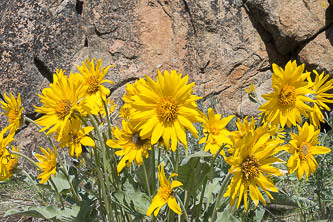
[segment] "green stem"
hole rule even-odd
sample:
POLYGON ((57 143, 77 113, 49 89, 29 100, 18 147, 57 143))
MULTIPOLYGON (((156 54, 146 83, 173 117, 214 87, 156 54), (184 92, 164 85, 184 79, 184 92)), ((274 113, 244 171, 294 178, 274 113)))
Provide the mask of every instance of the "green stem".
MULTIPOLYGON (((189 201, 189 200, 191 196, 191 193, 187 191, 185 191, 185 195, 184 206, 185 212, 188 207, 189 201)), ((181 222, 184 222, 185 216, 185 215, 184 213, 181 217, 181 222)))
POLYGON ((40 169, 41 169, 37 164, 37 163, 27 156, 25 154, 11 150, 8 151, 12 154, 14 154, 20 156, 24 158, 30 162, 31 164, 40 169))
POLYGON ((142 163, 143 166, 144 174, 146 186, 147 188, 148 194, 151 200, 152 200, 151 192, 149 184, 147 171, 145 165, 144 161, 142 162, 143 164, 142 163))
POLYGON ((228 173, 224 179, 219 193, 215 202, 214 211, 213 209, 212 220, 210 221, 216 221, 217 211, 219 206, 220 200, 226 189, 229 181, 231 178, 232 174, 228 173))
POLYGON ((63 209, 64 207, 64 203, 62 197, 58 191, 58 190, 51 176, 49 179, 49 180, 54 188, 57 194, 57 196, 61 203, 62 207, 63 209))
POLYGON ((153 176, 153 189, 152 193, 153 195, 155 194, 156 186, 156 181, 155 166, 155 150, 153 145, 152 150, 152 160, 153 176))
POLYGON ((40 197, 42 201, 45 206, 48 206, 48 204, 43 195, 42 194, 42 193, 38 186, 37 187, 35 183, 29 174, 24 170, 23 169, 23 173, 26 175, 30 182, 33 186, 37 192, 40 197))
POLYGON ((210 162, 210 167, 212 168, 215 161, 218 156, 218 153, 219 155, 221 151, 225 146, 225 144, 222 144, 222 145, 219 149, 217 153, 213 156, 213 158, 210 162))
POLYGON ((160 163, 161 149, 159 148, 158 148, 158 165, 159 167, 160 163))
POLYGON ((64 174, 70 186, 72 192, 75 198, 79 203, 82 199, 79 195, 77 191, 74 187, 71 181, 70 180, 68 173, 65 166, 64 165, 61 169, 61 170, 64 174))
POLYGON ((180 198, 179 198, 177 194, 175 194, 175 196, 178 201, 179 202, 185 216, 187 222, 190 222, 188 215, 186 211, 186 209, 180 198))
POLYGON ((203 183, 203 188, 201 192, 199 204, 197 207, 196 217, 195 221, 198 222, 199 222, 199 217, 201 210, 201 208, 202 204, 205 191, 208 180, 208 178, 206 175, 203 183))
POLYGON ((177 148, 176 153, 175 168, 175 173, 178 173, 179 163, 179 151, 177 148))
MULTIPOLYGON (((100 170, 99 159, 97 159, 98 167, 97 171, 99 180, 101 185, 102 185, 102 194, 104 199, 105 205, 106 203, 107 214, 109 221, 113 220, 113 211, 112 211, 108 196, 107 197, 106 193, 111 193, 109 177, 108 179, 107 174, 105 174, 104 179, 100 170), (106 181, 106 185, 105 187, 104 181, 106 181)), ((106 172, 107 168, 106 149, 105 142, 97 124, 98 122, 97 118, 95 116, 89 115, 90 119, 92 124, 93 124, 95 131, 97 135, 102 149, 103 165, 104 172, 106 172)), ((96 153, 96 149, 94 149, 95 155, 96 153)))

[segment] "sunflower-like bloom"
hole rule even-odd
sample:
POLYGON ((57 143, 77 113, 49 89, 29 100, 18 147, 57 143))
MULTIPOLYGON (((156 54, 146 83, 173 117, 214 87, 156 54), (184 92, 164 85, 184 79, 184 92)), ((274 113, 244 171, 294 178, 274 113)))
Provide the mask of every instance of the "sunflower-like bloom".
POLYGON ((17 98, 16 100, 11 91, 10 94, 10 99, 5 92, 3 98, 4 96, 5 101, 0 101, 1 105, 2 105, 1 108, 5 110, 5 111, 6 112, 1 115, 6 115, 8 118, 10 130, 11 133, 16 131, 19 128, 23 121, 22 119, 22 115, 23 107, 21 107, 21 94, 19 93, 17 98))
POLYGON ((72 75, 68 78, 68 77, 64 75, 64 71, 60 70, 57 70, 56 74, 53 75, 53 83, 50 84, 50 88, 43 89, 42 94, 44 95, 38 95, 44 105, 40 107, 35 107, 37 112, 45 114, 45 115, 36 120, 37 123, 45 127, 40 131, 44 131, 48 129, 47 135, 54 133, 58 133, 58 142, 61 138, 66 124, 72 119, 74 110, 79 110, 78 102, 84 95, 83 89, 74 78, 72 75))
POLYGON ((106 97, 110 95, 110 90, 102 85, 104 83, 108 83, 112 84, 115 82, 105 79, 104 78, 108 71, 111 66, 106 67, 102 67, 102 60, 98 59, 95 68, 95 57, 90 62, 88 57, 85 62, 83 61, 81 66, 76 65, 77 68, 80 74, 76 73, 75 75, 79 80, 82 84, 85 91, 85 98, 83 102, 83 107, 88 114, 92 114, 97 115, 100 110, 99 107, 103 107, 103 100, 106 100, 106 97))
POLYGON ((181 216, 182 213, 181 209, 177 202, 175 197, 172 195, 174 187, 175 188, 183 185, 180 181, 174 180, 170 183, 170 178, 176 176, 178 176, 178 174, 174 173, 171 174, 168 179, 166 178, 164 170, 164 163, 163 163, 159 166, 158 171, 158 177, 160 185, 159 190, 158 188, 158 193, 153 197, 152 202, 147 211, 147 216, 150 216, 154 211, 154 215, 157 216, 159 212, 161 207, 162 207, 167 203, 170 209, 181 216))
MULTIPOLYGON (((229 116, 221 119, 221 114, 215 114, 214 110, 210 107, 208 110, 208 118, 206 117, 204 118, 203 127, 204 137, 200 139, 199 144, 206 143, 204 151, 210 151, 212 154, 216 154, 222 145, 223 144, 230 144, 232 143, 229 137, 232 134, 225 128, 234 116, 234 115, 229 116)), ((224 150, 221 150, 221 155, 225 156, 224 150)))
POLYGON ((7 163, 8 165, 8 161, 11 157, 11 155, 7 148, 7 147, 13 140, 14 135, 13 133, 9 133, 6 137, 5 135, 10 129, 10 127, 5 127, 0 133, 0 178, 7 179, 9 174, 8 169, 7 163))
POLYGON ((297 176, 300 181, 305 173, 307 181, 310 174, 315 172, 317 168, 318 164, 314 157, 314 155, 329 153, 331 151, 329 148, 322 146, 318 146, 318 136, 320 132, 319 128, 316 131, 314 125, 310 125, 306 122, 301 128, 298 124, 298 135, 294 133, 291 134, 291 139, 288 146, 287 151, 293 155, 289 159, 287 163, 288 170, 289 174, 291 174, 296 171, 297 176))
POLYGON ((81 122, 78 118, 73 118, 71 122, 67 125, 65 130, 66 134, 63 135, 60 145, 62 147, 69 147, 69 152, 70 156, 79 158, 81 156, 82 150, 82 145, 94 147, 95 143, 93 139, 86 135, 89 133, 95 128, 91 126, 89 126, 82 128, 81 122))
POLYGON ((118 156, 122 156, 117 168, 118 175, 122 171, 125 166, 129 167, 133 161, 138 165, 140 165, 144 162, 142 157, 148 158, 148 151, 146 151, 151 149, 151 145, 148 139, 145 140, 140 137, 138 129, 132 126, 131 122, 122 121, 122 130, 119 129, 117 125, 112 131, 112 133, 117 140, 108 139, 106 143, 109 147, 114 148, 122 148, 114 153, 118 156))
POLYGON ((153 81, 150 77, 146 76, 146 81, 139 82, 137 86, 138 94, 131 96, 131 106, 134 110, 131 118, 134 122, 138 122, 140 130, 140 136, 144 139, 151 138, 151 144, 156 144, 161 137, 162 137, 167 147, 170 147, 170 138, 171 140, 171 149, 175 152, 179 140, 187 149, 187 141, 185 129, 186 128, 198 139, 197 131, 193 125, 193 123, 202 121, 201 115, 203 114, 197 109, 196 101, 201 98, 192 94, 193 83, 187 85, 188 79, 188 75, 183 78, 181 73, 177 74, 176 70, 172 70, 171 73, 165 71, 163 76, 159 70, 158 73, 157 82, 153 81))
POLYGON ((226 161, 231 167, 228 172, 233 175, 232 179, 224 196, 231 196, 230 203, 232 206, 238 198, 237 209, 244 197, 244 207, 246 211, 248 207, 247 203, 248 193, 256 206, 260 200, 264 204, 266 204, 265 199, 263 197, 259 188, 267 194, 272 199, 270 192, 278 192, 277 188, 274 186, 273 182, 270 178, 270 175, 274 175, 279 176, 284 175, 282 171, 270 165, 279 162, 283 162, 278 158, 272 156, 284 149, 281 145, 284 140, 276 139, 271 139, 271 133, 260 134, 261 136, 256 135, 257 131, 256 130, 245 135, 245 139, 241 139, 243 143, 235 143, 237 147, 233 148, 240 152, 234 152, 232 156, 228 157, 226 161))
MULTIPOLYGON (((10 154, 6 148, 6 150, 4 154, 5 157, 0 159, 2 159, 2 160, 0 164, 2 165, 2 170, 0 170, 0 181, 6 180, 6 179, 10 178, 13 174, 13 172, 18 164, 18 155, 14 154, 10 154)), ((17 147, 16 149, 13 145, 12 147, 12 150, 18 152, 19 152, 19 148, 17 147)))
POLYGON ((324 103, 333 103, 333 94, 329 93, 326 92, 333 89, 333 79, 327 81, 330 75, 329 74, 325 75, 323 71, 323 73, 319 75, 317 71, 313 70, 316 76, 314 81, 309 77, 308 76, 308 80, 310 84, 313 91, 314 99, 313 108, 312 112, 309 113, 310 117, 310 121, 315 127, 316 128, 320 128, 320 122, 325 122, 322 110, 326 110, 328 111, 332 110, 324 103))
POLYGON ((312 108, 305 103, 308 102, 313 102, 313 100, 305 95, 313 93, 309 88, 309 84, 306 80, 310 73, 303 73, 304 69, 304 64, 298 67, 295 60, 294 62, 289 61, 285 67, 285 70, 284 70, 275 64, 272 65, 273 69, 272 84, 273 92, 269 94, 262 95, 267 102, 260 107, 259 106, 259 110, 265 112, 266 117, 267 121, 275 125, 280 123, 283 128, 286 124, 289 128, 293 125, 296 126, 296 123, 301 123, 302 121, 301 115, 308 117, 307 112, 311 112, 312 108))
POLYGON ((57 165, 56 154, 57 150, 55 146, 54 149, 54 153, 50 148, 46 148, 49 150, 45 150, 42 146, 40 149, 44 155, 44 156, 39 154, 35 154, 35 157, 40 161, 36 163, 41 171, 42 169, 42 173, 39 174, 37 178, 37 179, 41 179, 40 182, 41 184, 45 184, 53 173, 54 177, 56 174, 56 169, 57 165))

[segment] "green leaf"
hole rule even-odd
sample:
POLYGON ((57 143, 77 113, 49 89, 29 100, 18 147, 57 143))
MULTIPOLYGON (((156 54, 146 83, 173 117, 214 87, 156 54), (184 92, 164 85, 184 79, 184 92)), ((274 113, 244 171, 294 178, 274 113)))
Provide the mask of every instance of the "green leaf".
POLYGON ((10 209, 6 211, 5 216, 16 215, 18 214, 23 215, 41 218, 48 219, 55 219, 58 214, 58 208, 54 206, 46 206, 48 207, 42 206, 38 207, 34 206, 30 207, 22 207, 21 210, 17 209, 10 209))
POLYGON ((10 209, 6 211, 5 216, 18 215, 33 216, 31 217, 41 218, 45 219, 50 220, 56 219, 57 221, 70 222, 87 222, 96 221, 96 215, 90 213, 92 212, 91 207, 88 201, 83 201, 79 203, 79 205, 75 204, 70 208, 67 207, 63 209, 58 208, 55 206, 29 206, 23 207, 19 209, 10 209))
POLYGON ((263 218, 265 213, 265 209, 259 208, 258 207, 255 211, 255 215, 254 220, 258 222, 261 222, 263 218))
POLYGON ((144 193, 137 189, 134 189, 132 185, 130 183, 126 182, 124 185, 124 190, 126 191, 118 191, 113 193, 113 200, 122 207, 126 211, 133 215, 137 218, 139 218, 143 219, 146 215, 147 209, 149 208, 150 204, 150 198, 144 193))
POLYGON ((203 179, 210 171, 211 170, 209 164, 201 159, 203 157, 207 157, 212 156, 212 155, 204 151, 200 151, 190 155, 183 160, 179 168, 177 180, 178 180, 183 183, 182 187, 191 193, 193 193, 199 188, 203 181, 203 179))
POLYGON ((205 151, 199 151, 197 152, 196 152, 183 159, 182 163, 180 164, 183 165, 184 165, 193 158, 209 157, 210 157, 213 155, 205 151))
MULTIPOLYGON (((52 176, 54 175, 51 176, 55 185, 56 185, 58 192, 60 193, 64 190, 70 189, 70 185, 65 175, 61 172, 57 173, 56 177, 52 176)), ((72 177, 71 179, 73 179, 72 177)))
POLYGON ((222 212, 218 212, 217 215, 217 217, 216 222, 239 222, 239 220, 235 217, 226 209, 222 212))

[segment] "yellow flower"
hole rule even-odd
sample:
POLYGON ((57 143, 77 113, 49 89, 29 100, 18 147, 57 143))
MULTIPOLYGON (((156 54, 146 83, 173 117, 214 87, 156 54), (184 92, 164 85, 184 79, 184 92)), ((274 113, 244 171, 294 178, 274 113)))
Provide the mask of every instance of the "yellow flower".
POLYGON ((151 150, 151 145, 149 141, 143 139, 139 136, 139 132, 137 128, 133 127, 131 123, 122 120, 122 131, 116 126, 112 131, 112 133, 117 140, 108 139, 106 143, 109 147, 114 148, 120 148, 122 149, 114 153, 118 156, 122 156, 117 168, 118 175, 122 171, 125 166, 129 167, 134 160, 137 165, 142 165, 143 161, 142 155, 143 156, 148 159, 148 154, 147 150, 151 150))
MULTIPOLYGON (((234 148, 239 148, 244 141, 247 137, 246 137, 249 133, 253 133, 256 127, 255 123, 257 122, 255 120, 252 116, 251 121, 248 120, 248 116, 247 116, 242 120, 238 118, 236 123, 237 131, 235 131, 231 132, 231 136, 230 138, 232 145, 227 151, 229 153, 234 153, 239 151, 234 148)), ((238 154, 233 154, 236 155, 238 154)))
POLYGON ((6 112, 2 114, 5 115, 8 117, 8 118, 10 130, 11 132, 15 132, 20 126, 22 123, 22 115, 23 107, 21 107, 21 95, 19 92, 17 99, 17 101, 15 98, 12 93, 11 91, 10 94, 10 99, 4 92, 4 96, 5 102, 1 101, 0 102, 2 106, 0 107, 3 108, 5 111, 6 112))
POLYGON ((245 90, 248 94, 252 94, 255 93, 255 89, 254 82, 253 84, 252 82, 250 87, 245 89, 245 90))
POLYGON ((134 122, 138 122, 140 129, 140 136, 144 139, 151 138, 151 144, 155 144, 162 137, 166 145, 170 148, 170 138, 171 140, 171 149, 175 152, 179 139, 187 149, 187 142, 185 128, 189 130, 197 138, 197 131, 193 125, 193 123, 202 121, 201 112, 197 109, 196 100, 201 98, 192 94, 193 83, 187 85, 188 79, 188 75, 183 78, 180 72, 178 75, 174 69, 171 72, 165 71, 163 76, 159 70, 158 73, 157 82, 153 81, 150 77, 146 76, 146 81, 139 82, 137 86, 138 94, 134 95, 130 98, 130 104, 133 109, 133 113, 131 118, 134 122))
MULTIPOLYGON (((14 154, 10 154, 7 149, 6 152, 5 158, 2 158, 1 163, 0 163, 2 166, 2 170, 0 170, 0 181, 6 180, 6 179, 10 178, 13 174, 14 169, 15 169, 18 164, 18 155, 14 154)), ((16 149, 13 145, 12 147, 12 150, 18 152, 19 152, 19 148, 17 147, 16 149)))
MULTIPOLYGON (((225 128, 226 126, 234 116, 234 115, 229 116, 221 119, 221 114, 215 114, 214 110, 210 107, 208 110, 208 118, 206 117, 204 118, 203 127, 204 127, 203 131, 205 136, 204 137, 200 139, 199 144, 206 143, 204 151, 209 151, 213 154, 216 154, 222 145, 223 144, 230 144, 232 143, 229 137, 231 133, 225 128)), ((225 156, 224 150, 221 150, 221 155, 225 156)))
POLYGON ((131 110, 130 106, 126 103, 120 108, 119 115, 123 120, 129 121, 131 116, 131 110))
POLYGON ((279 162, 283 162, 278 158, 272 156, 283 149, 282 144, 284 140, 276 139, 271 139, 271 133, 265 133, 260 136, 256 135, 256 130, 253 132, 249 132, 245 137, 245 139, 241 138, 242 143, 235 143, 237 147, 233 148, 240 151, 225 159, 226 161, 231 167, 228 172, 233 175, 232 179, 224 196, 231 196, 230 203, 232 206, 238 198, 237 209, 244 197, 244 207, 246 211, 248 207, 247 197, 249 192, 251 198, 257 207, 259 201, 266 205, 266 203, 259 188, 267 194, 272 199, 270 192, 278 192, 271 179, 270 180, 270 175, 274 175, 279 176, 283 175, 282 171, 270 165, 279 162))
POLYGON ((319 75, 316 70, 313 70, 316 76, 314 82, 312 80, 309 76, 308 80, 311 86, 312 91, 313 89, 314 101, 312 110, 313 111, 309 113, 310 117, 311 124, 313 124, 316 128, 320 128, 320 122, 325 122, 322 110, 325 110, 330 111, 331 109, 324 103, 333 103, 333 94, 329 93, 326 92, 333 89, 333 79, 327 80, 328 79, 330 75, 329 74, 325 75, 323 71, 323 73, 319 75))
POLYGON ((168 179, 166 177, 164 171, 164 163, 163 163, 159 166, 158 171, 158 177, 160 184, 160 186, 157 194, 153 197, 152 202, 147 211, 147 216, 150 216, 154 211, 154 215, 157 216, 159 212, 161 207, 165 205, 167 203, 170 209, 176 213, 180 215, 182 214, 181 208, 179 206, 177 202, 175 197, 172 195, 174 187, 175 188, 183 185, 182 183, 176 180, 173 180, 170 185, 170 178, 176 176, 178 176, 178 174, 174 173, 170 175, 168 179))
POLYGON ((38 175, 37 179, 41 179, 40 182, 42 184, 46 183, 50 177, 52 175, 50 174, 56 175, 56 165, 57 167, 56 154, 57 150, 55 146, 54 149, 54 153, 50 148, 46 148, 48 149, 48 151, 41 147, 41 150, 44 155, 45 156, 43 156, 39 154, 35 154, 36 158, 40 161, 36 163, 42 172, 38 175))
POLYGON ((82 84, 85 91, 85 98, 83 102, 85 104, 84 107, 89 114, 97 115, 100 110, 98 107, 103 107, 103 103, 102 100, 106 100, 106 97, 110 95, 110 90, 102 85, 104 83, 108 83, 112 84, 115 82, 108 80, 104 79, 105 75, 106 75, 109 68, 112 67, 111 65, 107 67, 102 67, 102 60, 98 58, 97 63, 95 68, 94 57, 90 62, 88 57, 85 64, 83 61, 81 66, 76 65, 76 66, 80 74, 76 73, 75 76, 79 79, 82 84))
POLYGON ((40 107, 35 107, 37 112, 45 114, 45 115, 36 120, 37 123, 44 127, 41 131, 49 129, 47 135, 54 133, 58 133, 58 142, 61 138, 66 124, 72 119, 72 115, 74 111, 79 109, 78 104, 79 100, 85 95, 83 89, 74 78, 72 75, 68 78, 62 70, 57 70, 56 74, 53 75, 53 83, 50 84, 50 88, 46 88, 42 90, 43 95, 38 95, 44 105, 40 107))
POLYGON ((75 155, 78 159, 81 155, 82 151, 82 145, 86 146, 90 146, 94 147, 95 145, 95 141, 86 135, 91 132, 94 128, 95 127, 89 126, 82 128, 80 119, 74 118, 73 118, 71 122, 66 126, 65 130, 66 134, 63 134, 63 137, 60 144, 61 147, 69 147, 69 152, 70 156, 74 157, 75 155))
POLYGON ((11 157, 11 155, 8 150, 7 147, 13 140, 14 135, 13 133, 9 133, 6 137, 5 135, 10 129, 10 127, 7 127, 3 129, 2 130, 0 133, 0 178, 1 178, 0 180, 3 180, 9 177, 10 172, 9 174, 7 163, 8 165, 8 161, 11 157))
POLYGON ((318 146, 318 136, 320 132, 320 129, 315 130, 314 126, 310 125, 306 122, 301 128, 298 124, 298 135, 294 133, 291 134, 291 139, 289 143, 287 151, 293 155, 289 159, 287 163, 288 170, 289 174, 291 174, 296 171, 297 176, 300 181, 305 173, 307 181, 310 174, 315 172, 318 164, 314 157, 314 155, 329 153, 331 151, 329 148, 322 146, 318 146))
POLYGON ((298 67, 295 60, 294 62, 289 61, 285 67, 285 71, 274 63, 272 67, 274 72, 272 78, 272 84, 273 92, 262 96, 267 102, 260 107, 259 106, 259 110, 265 112, 266 117, 267 121, 275 125, 280 123, 283 128, 286 124, 289 128, 293 125, 296 126, 296 123, 301 123, 302 121, 301 115, 308 117, 307 112, 311 112, 312 108, 306 104, 306 102, 313 102, 313 100, 305 95, 312 93, 308 86, 308 82, 304 80, 306 80, 310 73, 303 73, 304 68, 304 64, 298 67))

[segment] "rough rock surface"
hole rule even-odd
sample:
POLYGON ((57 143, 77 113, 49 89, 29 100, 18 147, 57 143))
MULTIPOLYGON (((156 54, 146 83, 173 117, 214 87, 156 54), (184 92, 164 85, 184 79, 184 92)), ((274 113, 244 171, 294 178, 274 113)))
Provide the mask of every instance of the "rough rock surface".
MULTIPOLYGON (((183 74, 189 74, 191 80, 196 82, 196 93, 203 97, 203 104, 208 105, 215 99, 217 111, 227 114, 248 115, 255 115, 257 106, 249 102, 244 90, 253 82, 261 95, 270 91, 271 64, 276 63, 284 66, 288 60, 295 59, 306 64, 307 69, 317 68, 332 73, 333 60, 332 4, 327 2, 328 8, 322 7, 322 0, 302 1, 298 0, 136 0, 13 0, 0 2, 0 81, 1 93, 12 90, 16 96, 21 91, 25 113, 34 118, 36 117, 33 105, 40 103, 37 94, 52 81, 52 75, 59 67, 76 73, 75 64, 80 64, 88 57, 102 58, 104 67, 112 63, 116 66, 109 71, 107 78, 117 82, 111 88, 115 99, 119 104, 126 83, 146 74, 155 78, 158 70, 174 69, 181 70, 183 74)), ((32 146, 35 141, 27 142, 26 137, 30 129, 29 125, 19 136, 24 147, 32 146)), ((6 124, 3 120, 2 127, 6 124)))

